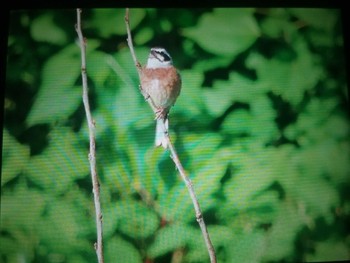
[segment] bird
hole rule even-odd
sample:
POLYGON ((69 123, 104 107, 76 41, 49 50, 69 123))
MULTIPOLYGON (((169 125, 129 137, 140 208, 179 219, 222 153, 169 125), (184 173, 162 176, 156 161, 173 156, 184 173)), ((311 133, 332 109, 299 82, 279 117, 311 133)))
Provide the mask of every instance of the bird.
POLYGON ((141 91, 146 94, 147 98, 145 99, 150 99, 155 109, 156 128, 155 145, 158 146, 162 146, 165 150, 168 146, 166 137, 169 127, 169 122, 168 117, 170 109, 175 103, 180 93, 182 84, 181 76, 176 68, 174 67, 172 58, 164 48, 160 47, 153 47, 150 51, 146 64, 141 71, 141 91))

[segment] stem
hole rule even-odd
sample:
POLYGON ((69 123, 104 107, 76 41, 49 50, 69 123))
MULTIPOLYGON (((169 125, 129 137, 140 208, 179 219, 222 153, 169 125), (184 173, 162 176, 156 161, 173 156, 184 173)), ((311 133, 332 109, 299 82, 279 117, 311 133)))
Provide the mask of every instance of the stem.
POLYGON ((195 211, 196 215, 196 219, 201 229, 203 237, 205 241, 208 251, 210 258, 210 262, 212 263, 216 263, 216 257, 215 250, 213 246, 206 226, 201 210, 199 203, 194 190, 193 185, 190 179, 187 175, 181 163, 177 153, 170 139, 169 135, 166 131, 166 128, 163 123, 163 130, 165 133, 167 140, 167 144, 171 153, 171 157, 173 160, 179 172, 182 179, 185 183, 191 198, 195 211))
MULTIPOLYGON (((172 144, 166 128, 163 123, 162 127, 167 139, 167 143, 171 154, 171 158, 172 158, 179 172, 182 179, 185 183, 189 193, 192 200, 196 215, 196 219, 200 226, 204 240, 206 244, 210 258, 211 263, 217 263, 215 251, 210 238, 200 207, 199 203, 194 190, 193 185, 191 181, 187 175, 181 163, 174 146, 172 144)), ((126 10, 125 20, 127 31, 128 36, 127 40, 128 44, 133 60, 138 72, 140 78, 142 73, 142 68, 136 57, 133 45, 130 28, 129 21, 129 10, 127 7, 126 10)), ((155 113, 156 107, 152 100, 145 91, 144 92, 141 86, 141 92, 155 113)))
POLYGON ((94 246, 96 251, 99 263, 104 263, 103 252, 102 225, 102 217, 100 201, 100 195, 98 178, 96 166, 95 134, 95 124, 91 114, 88 95, 88 89, 86 69, 86 41, 83 36, 81 28, 81 9, 77 9, 77 19, 76 30, 79 38, 79 42, 81 51, 81 70, 82 74, 83 94, 82 96, 89 130, 89 138, 90 144, 89 155, 90 169, 92 181, 95 209, 96 222, 97 236, 97 242, 94 246))
POLYGON ((125 22, 126 24, 128 38, 127 36, 127 42, 132 56, 133 60, 138 72, 139 76, 140 77, 141 77, 142 69, 140 62, 137 60, 133 45, 131 33, 129 21, 129 8, 126 8, 125 22))

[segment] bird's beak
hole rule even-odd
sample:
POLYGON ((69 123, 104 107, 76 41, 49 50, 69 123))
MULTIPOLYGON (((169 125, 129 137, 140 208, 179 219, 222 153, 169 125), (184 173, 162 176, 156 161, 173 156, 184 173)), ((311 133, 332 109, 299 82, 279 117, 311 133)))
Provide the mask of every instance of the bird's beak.
POLYGON ((151 57, 157 58, 156 51, 152 50, 151 49, 151 54, 150 52, 151 57))

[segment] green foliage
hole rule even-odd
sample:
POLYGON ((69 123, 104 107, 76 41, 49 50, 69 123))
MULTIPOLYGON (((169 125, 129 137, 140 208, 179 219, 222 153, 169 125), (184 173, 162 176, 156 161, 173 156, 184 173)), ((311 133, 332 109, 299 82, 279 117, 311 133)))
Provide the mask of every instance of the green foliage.
POLYGON ((15 178, 20 174, 27 164, 29 160, 29 147, 19 143, 9 134, 7 130, 4 130, 3 135, 3 140, 2 163, 2 170, 1 185, 4 185, 15 178))
POLYGON ((73 132, 70 131, 65 128, 55 128, 50 135, 53 138, 50 141, 49 145, 40 155, 32 156, 29 163, 26 168, 26 173, 29 180, 37 186, 41 188, 48 189, 53 193, 60 194, 66 192, 67 188, 71 187, 74 182, 75 181, 88 175, 89 171, 88 161, 84 149, 79 142, 73 132), (47 176, 43 176, 44 173, 47 176))
POLYGON ((66 34, 63 29, 59 27, 55 24, 53 15, 48 13, 49 14, 42 15, 33 20, 30 28, 33 39, 39 42, 48 42, 52 44, 60 45, 61 46, 65 44, 67 44, 67 39, 68 41, 66 34))
POLYGON ((79 55, 79 50, 77 50, 76 45, 71 44, 58 54, 51 57, 49 61, 43 66, 42 73, 41 86, 39 90, 34 104, 27 118, 28 125, 31 126, 40 123, 51 123, 63 119, 73 111, 76 109, 80 102, 81 98, 81 89, 73 86, 80 73, 79 66, 79 60, 76 59, 79 55), (72 66, 71 70, 67 71, 67 65, 72 66), (61 105, 63 101, 65 105, 61 105))
POLYGON ((235 9, 219 8, 210 13, 204 14, 199 21, 198 26, 190 28, 184 31, 184 35, 195 41, 200 46, 204 49, 215 54, 234 57, 234 56, 247 49, 256 39, 260 33, 257 23, 253 16, 254 10, 244 9, 235 9), (209 30, 213 34, 208 34, 209 30), (218 45, 218 41, 220 41, 220 45, 218 45))
MULTIPOLYGON (((170 114, 170 134, 185 168, 192 180, 219 262, 281 262, 320 261, 349 259, 349 222, 350 128, 346 106, 348 98, 339 9, 254 9, 220 9, 130 9, 130 18, 138 59, 144 64, 151 46, 166 46, 181 74, 183 83, 181 94, 170 114)), ((8 47, 7 84, 5 95, 5 117, 3 133, 1 196, 0 262, 97 262, 93 244, 96 239, 93 198, 88 157, 88 131, 81 97, 80 52, 74 27, 76 17, 75 10, 25 10, 11 13, 8 47)), ((154 115, 138 90, 138 75, 126 43, 124 9, 93 9, 82 12, 84 35, 87 39, 87 69, 91 107, 96 126, 97 163, 100 182, 106 262, 208 262, 208 256, 187 189, 177 173, 168 151, 154 147, 154 115)))

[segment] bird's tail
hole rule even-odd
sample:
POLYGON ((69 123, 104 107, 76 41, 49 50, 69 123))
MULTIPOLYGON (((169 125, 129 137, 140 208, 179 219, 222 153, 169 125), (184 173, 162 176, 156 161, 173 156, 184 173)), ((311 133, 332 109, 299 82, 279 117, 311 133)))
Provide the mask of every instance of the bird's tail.
POLYGON ((168 118, 163 119, 163 118, 157 120, 156 128, 156 132, 155 145, 157 146, 161 146, 165 149, 168 147, 166 135, 165 133, 168 133, 168 126, 169 128, 168 118))

